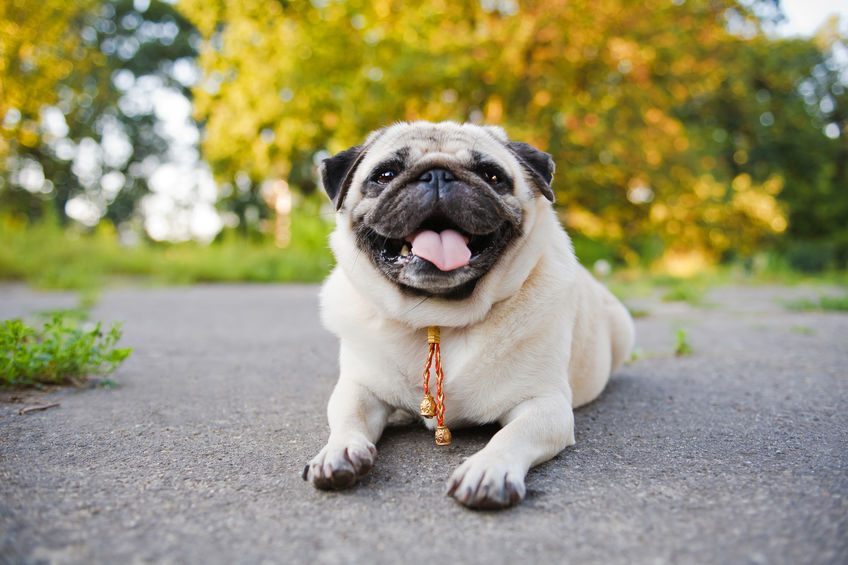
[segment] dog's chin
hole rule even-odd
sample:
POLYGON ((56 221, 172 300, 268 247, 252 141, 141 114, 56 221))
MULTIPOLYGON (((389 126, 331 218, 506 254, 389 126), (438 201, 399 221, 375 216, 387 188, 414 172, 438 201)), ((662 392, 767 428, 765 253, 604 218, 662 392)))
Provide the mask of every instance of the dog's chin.
POLYGON ((478 274, 477 270, 469 264, 450 271, 442 271, 428 261, 414 255, 410 255, 405 258, 399 258, 404 263, 398 271, 395 279, 398 285, 412 293, 426 295, 460 299, 469 296, 473 291, 482 274, 478 274))
POLYGON ((368 254, 372 263, 387 279, 395 284, 405 292, 424 297, 435 297, 459 300, 469 297, 473 292, 478 282, 489 272, 506 250, 519 231, 510 222, 505 222, 489 233, 481 235, 466 235, 471 255, 468 264, 448 271, 442 271, 431 262, 415 255, 411 252, 405 238, 396 239, 381 235, 371 228, 361 230, 357 238, 360 248, 368 254))

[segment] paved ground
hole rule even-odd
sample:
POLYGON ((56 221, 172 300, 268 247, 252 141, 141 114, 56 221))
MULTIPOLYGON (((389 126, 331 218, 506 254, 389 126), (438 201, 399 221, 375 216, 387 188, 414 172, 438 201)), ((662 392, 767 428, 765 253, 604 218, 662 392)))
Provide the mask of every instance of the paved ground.
MULTIPOLYGON (((471 512, 443 496, 443 485, 452 468, 483 445, 494 429, 455 431, 454 445, 437 449, 430 434, 415 425, 391 428, 380 442, 378 464, 358 488, 342 493, 317 492, 299 478, 302 467, 323 444, 326 433, 324 408, 336 375, 336 343, 317 321, 316 286, 209 286, 105 292, 93 314, 99 319, 125 321, 124 343, 136 351, 114 376, 119 388, 28 393, 0 403, 0 563, 545 563, 827 563, 848 564, 848 314, 786 311, 777 300, 819 294, 820 289, 761 287, 717 289, 707 296, 708 308, 644 299, 632 304, 649 314, 637 321, 638 345, 647 355, 620 370, 600 400, 577 412, 577 445, 529 474, 527 500, 518 508, 499 513, 471 512), (678 359, 671 355, 674 328, 686 327, 695 354, 678 359), (62 403, 58 408, 19 416, 20 407, 49 400, 62 403)), ((18 286, 0 286, 0 315, 4 319, 45 309, 75 305, 73 295, 35 293, 18 286)))

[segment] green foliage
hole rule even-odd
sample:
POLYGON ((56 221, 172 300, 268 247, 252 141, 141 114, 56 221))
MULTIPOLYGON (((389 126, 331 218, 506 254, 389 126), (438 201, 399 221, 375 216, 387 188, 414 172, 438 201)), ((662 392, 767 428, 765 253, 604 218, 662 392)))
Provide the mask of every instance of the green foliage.
POLYGON ((198 116, 206 122, 204 152, 219 180, 248 179, 251 192, 261 179, 281 177, 307 193, 315 188, 314 161, 361 141, 368 131, 399 119, 468 120, 503 125, 512 136, 550 152, 559 166, 553 183, 562 215, 585 259, 617 257, 633 266, 642 256, 663 257, 665 269, 687 274, 716 260, 748 256, 763 245, 777 246, 788 232, 819 240, 835 236, 848 221, 848 197, 846 173, 845 92, 831 54, 846 42, 837 32, 811 40, 770 38, 760 31, 757 16, 770 3, 702 0, 629 2, 620 0, 508 3, 471 0, 399 3, 390 0, 298 3, 252 0, 236 3, 181 0, 179 6, 204 36, 199 63, 208 79, 195 89, 198 116))
POLYGON ((83 329, 77 316, 54 313, 39 331, 17 319, 3 321, 0 327, 0 384, 7 386, 30 386, 42 384, 62 384, 73 383, 90 376, 110 373, 130 355, 132 349, 115 347, 121 336, 120 324, 114 324, 108 332, 103 332, 100 322, 91 329, 83 329))
POLYGON ((195 58, 193 26, 167 1, 157 0, 141 3, 125 0, 40 1, 10 0, 0 4, 0 200, 0 205, 7 214, 13 212, 39 222, 48 214, 67 222, 67 203, 77 197, 100 215, 116 225, 138 217, 138 204, 149 191, 148 177, 169 148, 168 136, 157 117, 151 100, 154 88, 164 88, 190 96, 190 92, 175 69, 180 61, 185 64, 195 58), (82 167, 76 158, 84 147, 89 167, 82 167), (51 127, 46 126, 45 115, 52 111, 51 127))
POLYGON ((582 237, 578 234, 571 237, 573 248, 577 257, 582 264, 587 265, 592 268, 597 261, 607 261, 616 254, 616 246, 610 242, 582 237))
POLYGON ((675 331, 675 339, 674 354, 677 356, 685 356, 693 353, 693 349, 689 341, 689 336, 687 331, 683 328, 677 328, 675 331))
MULTIPOLYGON (((317 189, 315 166, 323 157, 361 141, 368 131, 402 119, 465 120, 503 125, 512 136, 551 152, 558 166, 554 184, 560 213, 585 264, 604 259, 619 265, 659 267, 682 277, 719 261, 745 261, 764 248, 785 254, 793 268, 814 272, 848 265, 848 97, 841 58, 847 40, 832 22, 811 39, 775 39, 761 30, 778 3, 771 0, 501 2, 466 0, 401 3, 393 0, 289 2, 276 1, 133 0, 9 0, 0 4, 0 208, 32 222, 66 221, 67 202, 86 205, 116 226, 142 228, 141 200, 149 192, 148 177, 168 156, 167 137, 149 101, 152 88, 162 86, 194 97, 204 156, 220 183, 219 208, 238 217, 242 235, 254 235, 276 213, 261 190, 265 180, 284 180, 301 196, 317 189), (91 175, 81 174, 71 154, 94 143, 101 151, 91 175), (129 156, 102 150, 107 131, 128 140, 129 156), (44 127, 45 109, 68 127, 64 136, 44 127), (180 73, 196 59, 202 75, 190 90, 191 72, 180 73), (146 94, 131 96, 127 85, 149 87, 146 94)), ((48 286, 85 287, 88 279, 123 274, 173 273, 164 280, 311 280, 330 263, 322 240, 283 251, 243 248, 224 237, 212 247, 164 247, 187 264, 156 267, 156 254, 78 239, 67 245, 91 248, 92 257, 41 247, 32 258, 0 248, 0 276, 35 277, 48 286), (76 268, 58 264, 73 256, 76 268)))
POLYGON ((96 0, 79 0, 72 2, 61 0, 46 0, 36 3, 25 0, 6 0, 0 4, 0 73, 2 88, 0 99, 0 120, 4 130, 0 140, 0 157, 6 157, 9 141, 29 146, 37 141, 39 133, 35 125, 6 119, 8 110, 13 109, 20 113, 23 120, 37 116, 43 105, 57 103, 57 83, 65 79, 76 65, 80 72, 86 73, 101 59, 84 57, 84 46, 77 27, 86 13, 95 10, 96 0))
POLYGON ((807 240, 790 242, 785 248, 785 256, 790 267, 804 273, 820 273, 837 265, 838 246, 836 241, 830 240, 825 241, 807 240))
POLYGON ((228 231, 210 245, 188 242, 175 244, 142 242, 130 247, 121 245, 114 232, 106 224, 91 233, 83 233, 48 222, 28 226, 22 222, 0 216, 0 279, 26 281, 39 288, 93 290, 116 278, 125 277, 141 278, 161 283, 186 284, 201 282, 317 282, 325 277, 334 262, 326 242, 332 224, 319 215, 316 208, 311 215, 301 211, 294 212, 291 223, 292 243, 283 250, 263 241, 248 241, 228 231))

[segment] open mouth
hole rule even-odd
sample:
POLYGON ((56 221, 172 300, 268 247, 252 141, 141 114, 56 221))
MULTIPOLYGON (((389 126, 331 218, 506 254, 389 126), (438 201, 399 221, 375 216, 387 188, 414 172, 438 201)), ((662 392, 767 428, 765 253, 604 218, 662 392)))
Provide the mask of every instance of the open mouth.
POLYGON ((431 216, 423 221, 417 228, 402 238, 385 238, 376 234, 381 260, 401 268, 413 262, 423 261, 429 263, 439 271, 450 272, 474 264, 479 258, 495 248, 495 242, 499 240, 509 228, 506 222, 488 234, 472 234, 464 230, 443 216, 431 216))
POLYGON ((494 224, 490 232, 482 233, 486 228, 462 226, 440 211, 436 211, 428 216, 412 229, 407 228, 397 229, 393 235, 403 233, 402 236, 391 237, 378 233, 375 228, 365 222, 360 223, 354 228, 358 247, 367 253, 373 265, 400 288, 415 295, 434 296, 450 299, 464 299, 471 295, 480 279, 496 264, 503 253, 514 239, 520 236, 520 228, 507 219, 494 224))

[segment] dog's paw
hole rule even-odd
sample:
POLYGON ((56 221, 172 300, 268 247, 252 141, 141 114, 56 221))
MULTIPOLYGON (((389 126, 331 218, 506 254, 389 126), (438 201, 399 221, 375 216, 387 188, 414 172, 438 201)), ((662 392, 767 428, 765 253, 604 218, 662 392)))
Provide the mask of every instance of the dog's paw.
POLYGON ((306 465, 302 475, 303 479, 312 483, 318 489, 341 489, 350 487, 373 466, 377 451, 373 443, 361 436, 353 438, 342 444, 328 443, 311 462, 306 465))
POLYGON ((468 459, 453 472, 448 482, 447 493, 465 506, 477 509, 501 509, 517 504, 525 497, 524 471, 504 459, 479 452, 468 459))

